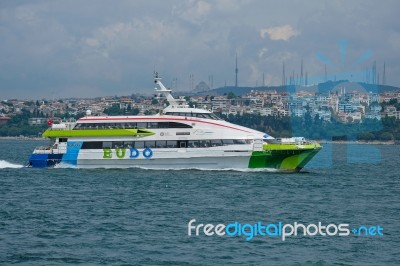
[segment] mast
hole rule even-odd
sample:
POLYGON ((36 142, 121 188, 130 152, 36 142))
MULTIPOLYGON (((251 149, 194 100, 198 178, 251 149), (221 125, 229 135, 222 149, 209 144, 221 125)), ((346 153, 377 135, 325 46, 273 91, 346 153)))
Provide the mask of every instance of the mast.
POLYGON ((171 90, 166 88, 161 81, 161 79, 163 78, 159 77, 158 72, 154 72, 154 83, 158 85, 159 87, 159 89, 155 88, 156 91, 164 95, 171 106, 177 106, 179 105, 179 101, 178 101, 172 96, 171 92, 172 92, 171 90))

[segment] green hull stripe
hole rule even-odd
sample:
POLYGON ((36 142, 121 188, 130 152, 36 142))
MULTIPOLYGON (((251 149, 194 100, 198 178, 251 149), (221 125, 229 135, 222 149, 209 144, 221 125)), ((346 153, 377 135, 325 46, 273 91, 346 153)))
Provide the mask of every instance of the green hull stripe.
POLYGON ((269 150, 273 151, 280 150, 302 150, 307 149, 305 150, 312 149, 320 149, 321 147, 322 146, 318 143, 297 144, 284 144, 286 143, 278 144, 268 144, 264 143, 263 146, 263 150, 269 151, 269 150))
POLYGON ((268 144, 269 147, 263 151, 254 151, 249 161, 248 168, 268 168, 280 170, 285 171, 299 171, 318 153, 321 148, 320 144, 306 144, 309 146, 307 148, 303 147, 306 145, 284 144, 274 144, 274 147, 272 147, 268 144))
POLYGON ((146 130, 142 129, 106 129, 84 130, 53 130, 49 129, 44 132, 42 136, 50 138, 63 137, 105 137, 136 136, 150 136, 156 133, 146 130))

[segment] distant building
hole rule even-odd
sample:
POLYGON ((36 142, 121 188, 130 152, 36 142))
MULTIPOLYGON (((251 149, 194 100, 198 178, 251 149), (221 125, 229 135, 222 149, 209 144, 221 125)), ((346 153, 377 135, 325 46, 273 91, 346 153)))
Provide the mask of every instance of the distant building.
POLYGON ((7 117, 0 117, 0 125, 3 125, 7 123, 11 118, 7 117))
POLYGON ((29 118, 28 123, 30 125, 42 125, 47 124, 47 120, 49 119, 45 118, 29 118))
POLYGON ((202 81, 197 85, 196 86, 193 92, 197 93, 206 92, 210 90, 210 87, 203 81, 202 81))

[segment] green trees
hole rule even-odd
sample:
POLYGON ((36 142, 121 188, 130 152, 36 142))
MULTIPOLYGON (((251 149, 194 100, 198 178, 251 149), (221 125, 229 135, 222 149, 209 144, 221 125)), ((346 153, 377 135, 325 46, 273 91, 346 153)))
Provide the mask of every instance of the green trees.
POLYGON ((310 113, 306 113, 305 117, 269 116, 261 116, 258 114, 244 114, 243 116, 237 115, 222 116, 222 118, 230 122, 255 129, 269 134, 275 137, 279 137, 302 136, 311 139, 323 139, 330 140, 335 137, 339 137, 346 136, 346 139, 353 140, 362 140, 366 141, 381 140, 381 141, 400 140, 400 121, 392 117, 385 117, 380 121, 376 119, 364 119, 360 124, 348 124, 332 121, 323 121, 318 115, 313 118, 310 113))
POLYGON ((112 106, 104 109, 104 113, 111 116, 117 115, 121 115, 125 114, 125 109, 121 109, 119 104, 113 104, 112 106))
POLYGON ((236 96, 233 92, 229 92, 227 96, 227 99, 235 99, 236 97, 236 96))

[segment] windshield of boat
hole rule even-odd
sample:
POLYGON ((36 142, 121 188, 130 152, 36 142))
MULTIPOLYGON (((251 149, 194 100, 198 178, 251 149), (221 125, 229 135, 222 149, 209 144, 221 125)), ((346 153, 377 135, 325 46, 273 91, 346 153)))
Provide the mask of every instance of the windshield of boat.
POLYGON ((169 115, 179 116, 190 117, 195 117, 208 119, 219 120, 223 120, 213 113, 202 113, 184 112, 167 112, 164 114, 169 115))

